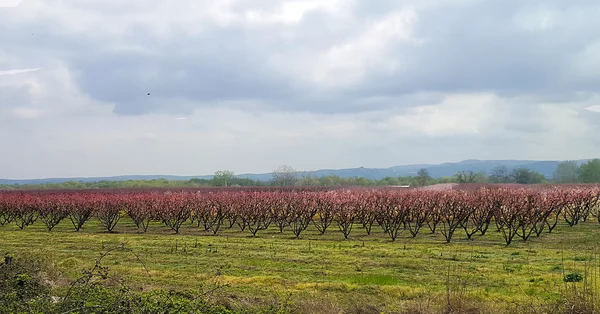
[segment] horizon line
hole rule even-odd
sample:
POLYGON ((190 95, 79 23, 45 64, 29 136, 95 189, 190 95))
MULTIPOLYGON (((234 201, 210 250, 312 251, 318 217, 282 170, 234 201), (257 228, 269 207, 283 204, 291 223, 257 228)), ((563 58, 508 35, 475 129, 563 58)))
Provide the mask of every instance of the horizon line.
MULTIPOLYGON (((421 163, 397 165, 388 167, 365 167, 361 166, 350 168, 321 168, 314 170, 296 170, 297 173, 307 173, 321 171, 333 171, 359 169, 387 169, 399 167, 403 167, 420 165, 427 166, 439 166, 447 164, 457 164, 462 162, 471 161, 498 162, 514 161, 529 162, 551 162, 574 161, 584 161, 593 159, 595 158, 587 158, 583 159, 573 159, 557 160, 546 159, 542 160, 528 159, 466 159, 458 161, 453 161, 438 163, 421 163)), ((190 175, 162 174, 119 174, 117 175, 80 176, 47 177, 25 178, 16 179, 12 178, 0 178, 0 181, 32 181, 55 180, 95 179, 126 177, 147 177, 151 176, 156 177, 159 179, 167 177, 190 177, 190 178, 214 176, 214 174, 190 175)), ((269 172, 247 172, 236 174, 233 176, 256 175, 265 175, 272 174, 273 170, 269 172)))

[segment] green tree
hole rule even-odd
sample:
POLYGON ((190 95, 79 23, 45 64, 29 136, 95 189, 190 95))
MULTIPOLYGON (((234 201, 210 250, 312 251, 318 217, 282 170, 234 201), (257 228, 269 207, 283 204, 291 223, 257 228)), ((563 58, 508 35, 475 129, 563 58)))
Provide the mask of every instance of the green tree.
POLYGON ((584 163, 580 166, 580 178, 581 182, 586 183, 600 183, 600 159, 594 159, 584 163))
POLYGON ((68 189, 79 189, 84 188, 86 187, 84 183, 75 181, 70 180, 72 181, 63 182, 63 186, 68 189))
POLYGON ((443 176, 445 177, 440 177, 436 179, 433 179, 432 183, 435 184, 441 184, 452 183, 456 183, 456 176, 443 176))
POLYGON ((372 181, 363 177, 359 178, 357 178, 356 183, 357 185, 362 186, 367 186, 372 185, 372 181))
POLYGON ((315 177, 313 173, 305 173, 298 181, 298 185, 301 186, 316 186, 320 185, 320 184, 319 180, 315 177))
POLYGON ((209 181, 205 179, 195 178, 193 178, 188 181, 189 185, 194 186, 202 186, 209 185, 209 181))
POLYGON ((489 178, 490 182, 495 183, 510 183, 512 180, 511 176, 507 167, 505 166, 498 166, 494 168, 493 168, 490 174, 489 178))
POLYGON ((487 182, 487 176, 484 172, 464 171, 464 170, 456 173, 455 178, 456 176, 456 182, 459 183, 483 183, 487 182))
POLYGON ((231 182, 234 177, 234 172, 229 170, 218 170, 220 171, 216 171, 214 175, 213 180, 215 186, 222 186, 229 187, 231 184, 231 182))
POLYGON ((424 168, 421 168, 418 172, 416 178, 415 176, 415 181, 418 186, 424 186, 428 184, 432 179, 430 175, 428 170, 424 168))
POLYGON ((564 161, 558 164, 557 168, 553 174, 553 180, 558 183, 578 183, 580 179, 580 167, 576 161, 564 161))
POLYGON ((394 177, 386 177, 382 179, 381 178, 380 184, 382 185, 397 186, 401 184, 399 179, 394 177))
POLYGON ((475 176, 475 182, 478 183, 485 183, 489 182, 489 179, 487 175, 484 171, 479 171, 481 172, 477 172, 475 176))
POLYGON ((541 183, 546 179, 543 175, 535 171, 525 168, 516 168, 511 172, 511 176, 514 182, 520 184, 537 184, 541 183))
POLYGON ((476 173, 472 171, 467 171, 461 170, 455 174, 457 182, 458 183, 475 183, 476 177, 476 173))

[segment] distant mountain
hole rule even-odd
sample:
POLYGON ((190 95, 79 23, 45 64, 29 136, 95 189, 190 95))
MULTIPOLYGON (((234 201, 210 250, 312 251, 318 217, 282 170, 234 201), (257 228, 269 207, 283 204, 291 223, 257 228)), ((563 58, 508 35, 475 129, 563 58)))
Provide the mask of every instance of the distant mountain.
MULTIPOLYGON (((495 167, 502 166, 507 167, 509 171, 516 168, 525 168, 539 172, 549 178, 551 177, 560 161, 509 160, 466 160, 461 162, 451 163, 445 163, 436 165, 430 164, 421 164, 398 166, 387 168, 363 168, 365 167, 342 169, 323 169, 315 171, 300 171, 298 176, 307 176, 320 177, 333 175, 345 178, 362 177, 369 179, 381 179, 385 177, 412 176, 416 175, 419 170, 423 168, 428 170, 431 176, 435 178, 454 175, 460 170, 478 172, 482 171, 489 174, 495 167)), ((213 175, 189 176, 157 175, 122 175, 124 176, 104 177, 49 178, 45 179, 17 180, 0 179, 0 184, 30 184, 61 183, 69 181, 87 182, 110 181, 143 180, 163 179, 174 180, 189 180, 193 178, 207 179, 211 179, 213 175)), ((271 180, 273 173, 265 173, 261 174, 239 174, 237 177, 263 181, 271 180)), ((580 164, 589 160, 577 160, 580 164)))
MULTIPOLYGON (((345 178, 362 177, 369 179, 381 179, 387 177, 410 176, 415 176, 421 168, 427 169, 430 175, 435 178, 455 175, 459 171, 463 170, 465 171, 484 172, 488 174, 496 167, 500 166, 504 166, 510 171, 516 168, 525 168, 539 172, 548 178, 551 178, 560 161, 509 160, 466 160, 461 162, 451 163, 445 163, 437 165, 427 164, 421 164, 398 166, 387 168, 367 168, 331 169, 324 169, 311 172, 299 172, 299 176, 308 175, 319 177, 333 175, 345 178)), ((242 174, 238 176, 258 180, 266 181, 272 179, 272 174, 242 174)), ((576 161, 581 164, 589 159, 576 161)))
POLYGON ((70 181, 82 182, 86 183, 89 182, 112 181, 146 180, 155 180, 159 179, 176 180, 189 180, 193 178, 207 179, 211 179, 213 175, 193 176, 185 176, 163 175, 122 175, 124 176, 100 177, 83 177, 61 178, 30 179, 17 180, 7 179, 0 179, 0 184, 35 184, 58 183, 62 183, 70 181))

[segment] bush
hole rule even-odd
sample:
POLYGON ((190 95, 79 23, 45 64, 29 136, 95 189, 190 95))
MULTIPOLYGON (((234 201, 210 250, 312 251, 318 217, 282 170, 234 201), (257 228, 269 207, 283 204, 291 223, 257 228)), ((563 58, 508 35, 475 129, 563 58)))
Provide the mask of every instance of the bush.
POLYGON ((105 286, 97 283, 76 287, 69 297, 69 298, 62 301, 60 307, 62 312, 72 311, 74 309, 81 313, 92 314, 127 313, 135 314, 150 313, 195 313, 218 314, 233 314, 234 312, 224 307, 206 302, 203 298, 198 298, 198 296, 190 293, 159 290, 145 293, 135 293, 124 287, 118 289, 105 286))
POLYGON ((43 281, 43 269, 41 265, 38 261, 24 258, 18 258, 11 254, 6 254, 0 266, 0 313, 41 313, 52 308, 52 304, 50 296, 50 286, 43 281))
POLYGON ((566 275, 565 276, 563 280, 565 281, 563 282, 579 282, 583 280, 583 276, 579 273, 575 272, 576 273, 570 273, 566 275))
POLYGON ((248 311, 244 309, 234 310, 208 301, 208 295, 218 289, 220 285, 208 292, 181 292, 158 290, 147 292, 135 291, 124 282, 113 277, 108 268, 101 265, 100 258, 91 270, 84 271, 84 276, 73 282, 64 296, 52 298, 50 282, 45 279, 49 270, 38 260, 6 254, 3 261, 0 265, 0 314, 9 313, 73 313, 98 314, 121 313, 130 314, 165 313, 192 313, 215 314, 256 313, 269 314, 288 313, 281 306, 273 305, 248 311))

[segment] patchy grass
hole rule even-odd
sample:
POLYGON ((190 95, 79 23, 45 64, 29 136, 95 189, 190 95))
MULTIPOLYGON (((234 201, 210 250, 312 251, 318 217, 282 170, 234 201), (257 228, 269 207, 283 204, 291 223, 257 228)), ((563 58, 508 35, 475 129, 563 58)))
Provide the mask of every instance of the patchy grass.
POLYGON ((100 253, 112 247, 123 245, 134 250, 144 263, 131 254, 115 253, 104 260, 105 265, 144 289, 195 289, 208 280, 230 285, 225 291, 231 299, 267 299, 288 294, 306 310, 323 303, 333 310, 346 309, 362 304, 368 304, 380 310, 401 311, 408 306, 421 306, 428 300, 446 297, 448 287, 453 291, 460 290, 478 303, 507 304, 556 301, 560 296, 564 273, 582 272, 588 263, 596 263, 595 246, 600 240, 600 225, 589 222, 573 227, 559 225, 554 232, 526 242, 516 241, 508 248, 504 245, 499 233, 490 230, 486 236, 469 241, 459 232, 451 244, 445 244, 441 235, 419 234, 415 240, 406 233, 394 243, 378 230, 369 236, 356 225, 348 241, 333 225, 323 237, 311 228, 299 239, 294 239, 290 231, 281 234, 274 228, 260 232, 255 238, 237 229, 225 230, 217 236, 211 236, 188 224, 177 236, 158 223, 152 224, 147 234, 140 234, 130 220, 122 219, 116 229, 116 233, 103 233, 96 221, 89 221, 81 232, 74 232, 69 221, 64 221, 50 233, 39 222, 22 230, 13 225, 0 227, 0 250, 43 256, 68 278, 75 279, 83 268, 89 268, 100 253))

